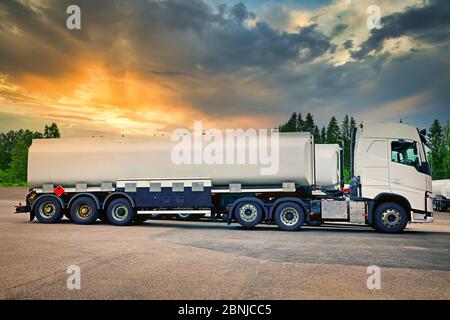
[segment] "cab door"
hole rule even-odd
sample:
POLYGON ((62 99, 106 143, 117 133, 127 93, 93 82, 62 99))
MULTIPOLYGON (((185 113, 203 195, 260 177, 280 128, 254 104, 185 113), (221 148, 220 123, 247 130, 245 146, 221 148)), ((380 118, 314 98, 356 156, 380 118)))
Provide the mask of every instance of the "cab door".
POLYGON ((419 171, 422 163, 419 150, 419 145, 416 141, 399 139, 389 139, 390 156, 389 167, 389 181, 391 192, 403 196, 410 202, 412 209, 425 211, 425 197, 427 182, 425 174, 419 171))

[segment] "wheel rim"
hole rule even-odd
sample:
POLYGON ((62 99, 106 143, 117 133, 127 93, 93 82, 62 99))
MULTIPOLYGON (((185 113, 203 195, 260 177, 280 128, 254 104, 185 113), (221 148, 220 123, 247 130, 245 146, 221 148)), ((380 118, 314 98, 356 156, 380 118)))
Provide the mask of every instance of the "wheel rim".
POLYGON ((300 217, 298 212, 295 208, 289 207, 287 207, 282 210, 280 214, 280 219, 282 222, 284 224, 288 226, 292 226, 298 223, 300 217))
POLYGON ((77 209, 77 214, 81 219, 85 219, 89 218, 92 214, 93 210, 91 206, 90 205, 86 203, 83 203, 79 205, 77 209))
POLYGON ((178 214, 180 217, 185 218, 189 217, 191 215, 187 213, 183 214, 178 214))
POLYGON ((239 214, 242 220, 246 222, 251 222, 255 220, 257 216, 258 211, 257 207, 254 204, 248 203, 240 207, 239 212, 239 214))
POLYGON ((53 203, 49 202, 45 202, 47 203, 43 203, 40 207, 39 210, 42 216, 47 217, 45 218, 50 218, 54 215, 56 211, 56 207, 53 203))
POLYGON ((128 215, 128 209, 125 205, 119 204, 113 208, 113 215, 114 219, 118 221, 122 221, 126 219, 128 215))
POLYGON ((386 209, 382 214, 381 219, 383 224, 388 228, 394 228, 400 225, 401 221, 401 215, 397 210, 393 209, 386 209))

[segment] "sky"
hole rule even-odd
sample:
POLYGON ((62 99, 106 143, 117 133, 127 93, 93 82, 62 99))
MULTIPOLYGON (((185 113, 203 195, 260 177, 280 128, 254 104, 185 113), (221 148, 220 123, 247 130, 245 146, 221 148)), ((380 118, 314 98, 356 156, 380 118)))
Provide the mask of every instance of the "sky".
POLYGON ((43 125, 56 122, 65 136, 159 135, 169 133, 178 128, 192 128, 194 121, 203 121, 204 128, 273 128, 286 121, 293 112, 312 113, 319 126, 325 125, 333 114, 340 122, 347 113, 358 120, 401 120, 422 128, 429 127, 435 117, 442 122, 450 121, 450 0, 395 0, 385 1, 367 0, 245 1, 213 0, 113 0, 109 1, 51 0, 0 0, 0 132, 22 128, 42 131, 43 125), (66 26, 67 6, 77 4, 81 10, 81 30, 69 30, 66 26), (381 29, 371 29, 367 27, 369 5, 379 6, 381 14, 381 29))

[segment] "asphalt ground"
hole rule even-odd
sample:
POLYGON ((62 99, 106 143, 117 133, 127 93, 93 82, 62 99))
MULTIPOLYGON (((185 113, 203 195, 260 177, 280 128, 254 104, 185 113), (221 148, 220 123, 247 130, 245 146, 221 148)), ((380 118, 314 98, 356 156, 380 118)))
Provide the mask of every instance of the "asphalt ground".
POLYGON ((404 233, 396 235, 380 234, 369 228, 337 225, 320 227, 305 227, 299 232, 282 232, 273 225, 263 225, 250 231, 241 229, 238 224, 227 225, 222 222, 180 222, 173 220, 150 220, 140 226, 116 227, 99 223, 87 226, 72 224, 68 219, 56 224, 42 224, 28 221, 28 214, 13 214, 15 204, 24 200, 26 188, 0 188, 0 299, 450 299, 450 213, 435 213, 435 222, 431 224, 410 224, 404 233), (366 284, 368 278, 367 267, 373 265, 381 268, 381 289, 368 289, 366 284), (70 276, 66 271, 70 265, 80 266, 81 289, 68 289, 67 281, 70 276))

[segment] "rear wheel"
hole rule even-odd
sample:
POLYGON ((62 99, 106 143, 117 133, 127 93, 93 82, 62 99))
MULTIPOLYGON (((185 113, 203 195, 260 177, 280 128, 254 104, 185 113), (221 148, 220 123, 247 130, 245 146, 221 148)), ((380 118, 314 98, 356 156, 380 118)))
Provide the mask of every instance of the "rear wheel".
POLYGON ((253 201, 245 201, 238 204, 235 210, 235 217, 239 224, 245 228, 252 228, 261 222, 263 218, 263 210, 259 204, 253 201))
POLYGON ((42 197, 36 201, 34 207, 34 211, 35 215, 39 222, 44 223, 54 223, 60 221, 63 215, 63 210, 61 205, 59 201, 53 197, 42 197))
POLYGON ((136 213, 129 200, 122 198, 118 198, 120 199, 113 200, 108 206, 107 210, 107 214, 108 220, 111 224, 121 226, 128 225, 134 220, 136 213))
POLYGON ((92 224, 97 220, 98 216, 98 212, 96 202, 90 197, 81 197, 74 200, 70 207, 70 215, 73 222, 79 224, 92 224))
POLYGON ((299 230, 302 226, 304 222, 304 211, 301 206, 294 202, 284 202, 277 206, 275 210, 275 221, 281 230, 288 231, 294 231, 299 230))
POLYGON ((374 218, 374 225, 377 230, 381 232, 388 233, 399 233, 403 231, 407 224, 408 218, 405 209, 401 206, 395 203, 391 202, 381 204, 375 211, 374 218))

